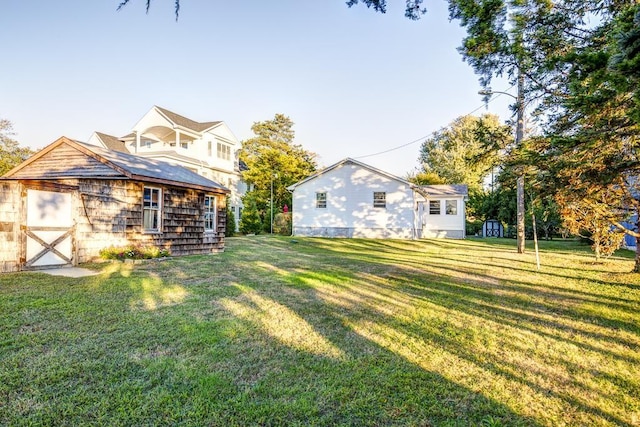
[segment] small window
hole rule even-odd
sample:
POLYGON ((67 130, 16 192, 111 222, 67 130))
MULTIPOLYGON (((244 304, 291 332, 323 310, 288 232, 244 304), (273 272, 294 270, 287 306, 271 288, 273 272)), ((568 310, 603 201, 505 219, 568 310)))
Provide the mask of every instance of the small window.
POLYGON ((373 195, 373 207, 376 208, 386 208, 386 192, 374 192, 373 195))
POLYGON ((326 192, 319 192, 317 193, 316 194, 316 208, 326 208, 326 192))
POLYGON ((222 159, 225 160, 230 160, 231 156, 231 147, 228 145, 218 142, 217 145, 217 157, 222 159))
POLYGON ((211 157, 212 155, 212 142, 210 141, 208 141, 208 157, 211 157))
POLYGON ((215 196, 205 196, 204 203, 204 215, 205 231, 216 231, 216 200, 215 196))
POLYGON ((184 142, 181 142, 180 144, 181 148, 186 149, 188 149, 188 143, 184 142))
POLYGON ((431 200, 433 201, 429 201, 429 214, 432 215, 440 215, 441 211, 440 210, 440 201, 438 200, 431 200))
POLYGON ((445 206, 445 211, 446 215, 457 215, 457 200, 446 200, 445 206))
POLYGON ((157 188, 145 187, 143 191, 143 227, 145 232, 160 232, 161 204, 161 190, 157 188))

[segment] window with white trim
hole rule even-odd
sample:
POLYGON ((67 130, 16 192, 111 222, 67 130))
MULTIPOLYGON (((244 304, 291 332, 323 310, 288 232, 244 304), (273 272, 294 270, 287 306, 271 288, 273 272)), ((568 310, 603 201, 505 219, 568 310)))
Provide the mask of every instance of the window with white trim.
POLYGON ((143 230, 146 232, 160 232, 161 228, 161 189, 150 187, 144 187, 143 192, 143 230))
POLYGON ((211 157, 212 155, 212 142, 210 141, 208 141, 208 157, 211 157))
POLYGON ((326 208, 327 206, 326 202, 327 200, 327 193, 325 192, 317 192, 316 195, 316 208, 326 208))
POLYGON ((215 196, 211 196, 207 195, 204 200, 204 224, 205 232, 212 232, 216 231, 217 226, 216 221, 216 209, 217 205, 215 196))
POLYGON ((231 148, 229 145, 219 142, 217 144, 217 157, 224 160, 230 160, 231 156, 231 148))
POLYGON ((373 207, 376 208, 386 208, 386 192, 374 192, 373 195, 373 207))
POLYGON ((457 215, 457 200, 446 200, 445 203, 445 211, 446 215, 457 215))
POLYGON ((440 215, 441 211, 440 202, 440 200, 433 200, 429 201, 429 214, 432 215, 440 215))

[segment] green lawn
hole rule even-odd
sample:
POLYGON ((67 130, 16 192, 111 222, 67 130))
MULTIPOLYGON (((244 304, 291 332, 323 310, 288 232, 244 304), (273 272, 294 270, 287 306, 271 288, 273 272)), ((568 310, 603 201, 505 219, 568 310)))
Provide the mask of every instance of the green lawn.
POLYGON ((260 236, 229 239, 225 254, 186 257, 140 264, 97 264, 88 266, 103 271, 99 276, 75 279, 32 273, 0 274, 0 425, 485 425, 640 425, 640 275, 629 273, 634 265, 630 252, 596 264, 588 248, 572 242, 541 242, 542 272, 536 272, 533 251, 518 257, 513 240, 420 241, 277 238, 260 236))

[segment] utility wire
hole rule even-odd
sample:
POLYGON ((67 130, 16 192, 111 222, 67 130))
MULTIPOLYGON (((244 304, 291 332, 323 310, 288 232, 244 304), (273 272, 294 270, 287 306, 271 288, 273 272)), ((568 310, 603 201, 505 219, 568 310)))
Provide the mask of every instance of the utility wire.
MULTIPOLYGON (((389 149, 371 154, 355 157, 352 158, 356 159, 361 159, 376 156, 397 150, 414 144, 423 141, 433 133, 432 131, 430 134, 424 136, 412 141, 389 149)), ((461 117, 464 117, 470 115, 478 111, 483 108, 487 107, 489 103, 503 95, 502 93, 496 93, 493 97, 483 104, 470 112, 461 117)), ((502 92, 506 92, 516 85, 513 85, 502 92)))

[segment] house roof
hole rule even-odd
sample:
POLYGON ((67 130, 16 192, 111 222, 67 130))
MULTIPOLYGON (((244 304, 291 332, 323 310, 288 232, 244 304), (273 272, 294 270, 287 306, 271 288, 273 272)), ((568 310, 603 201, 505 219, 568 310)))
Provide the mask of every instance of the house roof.
POLYGON ((109 149, 125 153, 129 153, 129 151, 126 147, 125 143, 121 139, 114 136, 95 131, 97 137, 101 140, 105 147, 109 149))
POLYGON ((425 196, 425 197, 434 196, 468 196, 468 186, 465 184, 454 184, 452 185, 426 185, 416 186, 416 191, 425 196))
POLYGON ((406 180, 351 158, 346 158, 342 160, 286 188, 290 191, 294 191, 296 187, 308 182, 337 168, 346 164, 354 164, 378 174, 382 175, 407 185, 425 197, 452 196, 467 196, 468 192, 468 188, 466 184, 441 185, 416 185, 406 180))
POLYGON ((346 164, 354 164, 361 167, 369 170, 373 172, 387 177, 413 187, 414 185, 408 181, 394 175, 371 166, 351 158, 346 158, 342 160, 294 184, 286 188, 290 191, 293 191, 297 187, 303 184, 329 172, 337 168, 346 164))
POLYGON ((197 122, 180 115, 158 106, 155 106, 156 109, 169 120, 175 125, 183 127, 200 133, 205 131, 221 123, 221 121, 203 122, 197 122))
POLYGON ((85 177, 99 178, 95 170, 105 170, 104 177, 111 179, 120 177, 135 180, 159 183, 181 187, 192 188, 219 193, 228 193, 230 190, 218 183, 202 176, 184 167, 156 160, 104 148, 61 137, 53 143, 43 149, 30 158, 7 173, 3 178, 12 179, 30 179, 81 178, 85 177), (95 160, 95 166, 89 170, 85 167, 79 167, 71 162, 58 168, 52 172, 36 168, 31 172, 26 172, 27 167, 63 145, 68 146, 95 160))

